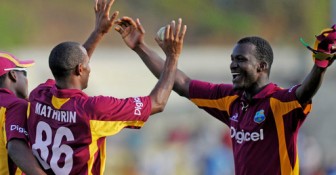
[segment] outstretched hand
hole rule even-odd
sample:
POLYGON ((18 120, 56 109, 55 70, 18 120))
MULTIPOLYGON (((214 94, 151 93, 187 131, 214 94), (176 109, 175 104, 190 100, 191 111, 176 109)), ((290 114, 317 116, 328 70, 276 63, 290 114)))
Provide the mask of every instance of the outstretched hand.
POLYGON ((95 0, 95 5, 94 9, 96 18, 95 31, 96 31, 101 34, 105 34, 108 33, 108 32, 113 25, 114 20, 116 19, 119 13, 120 12, 116 11, 110 16, 109 12, 114 2, 114 0, 109 0, 108 2, 105 0, 95 0))
POLYGON ((118 25, 115 29, 121 36, 124 41, 128 47, 129 47, 133 50, 141 44, 145 43, 144 42, 144 37, 145 31, 142 25, 141 24, 139 19, 136 19, 136 21, 129 17, 123 17, 120 19, 116 20, 115 24, 116 23, 118 25))
POLYGON ((336 58, 336 24, 335 24, 330 28, 323 29, 319 35, 316 35, 316 39, 315 42, 314 47, 310 47, 301 37, 300 39, 301 43, 307 48, 311 51, 313 52, 313 58, 315 63, 318 67, 325 68, 329 67, 334 61, 336 58))
POLYGON ((175 20, 171 21, 170 25, 167 25, 165 28, 164 37, 162 38, 159 37, 161 36, 156 36, 155 40, 165 53, 168 56, 179 56, 182 50, 183 46, 184 37, 187 29, 187 26, 185 25, 182 26, 182 19, 180 18, 179 17, 177 25, 175 24, 175 20))

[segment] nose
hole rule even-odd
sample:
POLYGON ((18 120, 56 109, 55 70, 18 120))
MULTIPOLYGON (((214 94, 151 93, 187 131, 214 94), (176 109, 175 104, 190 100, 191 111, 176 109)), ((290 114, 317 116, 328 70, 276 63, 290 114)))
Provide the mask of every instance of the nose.
POLYGON ((230 66, 231 69, 237 68, 238 67, 238 63, 234 61, 231 61, 230 66))

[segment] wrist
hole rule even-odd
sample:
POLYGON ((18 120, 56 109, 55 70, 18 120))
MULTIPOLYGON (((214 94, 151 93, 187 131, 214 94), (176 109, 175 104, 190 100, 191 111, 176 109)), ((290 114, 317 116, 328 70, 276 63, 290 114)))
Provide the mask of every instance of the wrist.
POLYGON ((134 46, 135 47, 131 49, 138 53, 139 52, 144 52, 146 50, 147 46, 144 42, 140 42, 134 46))
POLYGON ((321 60, 315 59, 315 65, 318 67, 323 68, 327 68, 329 65, 329 60, 321 60))
POLYGON ((107 34, 103 31, 98 29, 94 29, 92 33, 90 34, 98 37, 103 37, 103 35, 107 34))

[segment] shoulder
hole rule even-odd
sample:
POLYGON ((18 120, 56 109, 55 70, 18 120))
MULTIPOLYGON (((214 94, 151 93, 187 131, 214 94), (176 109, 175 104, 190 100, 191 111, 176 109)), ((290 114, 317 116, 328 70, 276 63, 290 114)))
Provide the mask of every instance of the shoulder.
POLYGON ((277 87, 279 88, 275 89, 274 95, 273 93, 272 97, 282 101, 293 101, 297 100, 296 95, 296 91, 300 85, 294 85, 294 86, 287 88, 283 88, 277 87))
POLYGON ((39 92, 47 89, 51 89, 55 84, 55 80, 49 79, 45 82, 40 84, 36 87, 30 92, 30 96, 33 94, 35 94, 39 92))
POLYGON ((212 99, 216 99, 228 96, 239 95, 239 92, 233 90, 233 85, 231 84, 218 84, 207 82, 196 80, 192 80, 190 85, 189 90, 190 99, 195 98, 212 99))

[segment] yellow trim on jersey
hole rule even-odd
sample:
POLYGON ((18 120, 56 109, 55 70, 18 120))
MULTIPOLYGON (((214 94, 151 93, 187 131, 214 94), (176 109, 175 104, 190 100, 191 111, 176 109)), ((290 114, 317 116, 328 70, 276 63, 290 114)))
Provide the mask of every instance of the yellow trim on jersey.
MULTIPOLYGON (((91 132, 92 138, 92 142, 89 146, 90 158, 88 162, 88 165, 89 175, 91 175, 91 171, 93 166, 94 160, 94 154, 98 151, 98 147, 97 143, 98 139, 104 137, 114 135, 121 131, 124 128, 128 126, 141 127, 145 124, 143 121, 105 121, 91 120, 90 123, 91 132)), ((106 139, 105 137, 103 143, 101 146, 100 156, 101 160, 101 170, 100 174, 103 175, 105 169, 106 153, 106 139)))
POLYGON ((27 111, 27 117, 26 115, 27 119, 30 117, 30 108, 31 104, 32 103, 28 102, 27 111))
MULTIPOLYGON (((286 114, 297 108, 300 108, 301 106, 298 101, 284 102, 279 101, 278 99, 272 98, 270 100, 270 104, 274 117, 278 136, 279 148, 279 153, 281 170, 281 174, 286 175, 299 175, 299 160, 297 148, 296 149, 296 161, 294 165, 294 167, 292 167, 288 154, 286 140, 285 135, 285 131, 283 117, 286 114)), ((308 111, 311 106, 312 105, 307 105, 307 107, 303 110, 306 112, 310 112, 308 111)))
POLYGON ((71 99, 69 98, 58 98, 54 96, 52 96, 52 104, 56 109, 60 109, 62 106, 63 105, 69 100, 71 99))
MULTIPOLYGON (((87 163, 88 163, 88 175, 92 175, 92 171, 91 171, 93 166, 94 160, 94 155, 98 150, 97 140, 100 138, 91 130, 92 141, 90 145, 89 146, 89 151, 90 157, 87 163)), ((105 161, 105 160, 101 162, 101 164, 106 162, 105 161)), ((101 172, 102 173, 103 169, 101 172)))
MULTIPOLYGON (((0 156, 2 160, 0 164, 0 175, 9 174, 8 159, 8 154, 6 146, 7 145, 7 141, 5 123, 6 119, 5 115, 6 111, 6 108, 2 107, 0 109, 0 156)), ((21 170, 17 166, 15 173, 15 175, 21 175, 23 174, 21 170)))
POLYGON ((238 98, 238 95, 233 95, 235 96, 227 96, 222 98, 216 99, 206 99, 194 98, 190 99, 193 103, 200 107, 204 107, 215 108, 222 111, 226 111, 230 116, 230 112, 229 109, 231 104, 234 100, 238 98))
POLYGON ((100 167, 101 173, 100 171, 101 175, 105 174, 104 173, 106 162, 106 138, 105 136, 103 143, 101 144, 100 151, 101 149, 100 154, 100 160, 101 162, 100 167))
POLYGON ((23 173, 17 166, 15 173, 15 175, 22 175, 23 173))
POLYGON ((2 107, 0 109, 0 156, 2 160, 1 159, 0 168, 0 174, 9 174, 8 165, 8 159, 6 146, 7 142, 6 134, 5 121, 6 120, 5 118, 6 108, 2 107))

